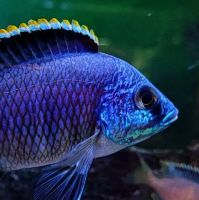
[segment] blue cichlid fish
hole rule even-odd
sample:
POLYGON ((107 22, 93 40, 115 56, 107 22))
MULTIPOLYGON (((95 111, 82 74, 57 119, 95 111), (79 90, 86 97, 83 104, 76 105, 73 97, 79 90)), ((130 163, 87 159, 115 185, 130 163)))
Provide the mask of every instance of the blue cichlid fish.
POLYGON ((152 187, 157 193, 161 200, 199 200, 199 169, 196 167, 192 167, 192 166, 180 163, 168 162, 161 162, 161 169, 156 176, 145 161, 141 158, 140 159, 142 167, 142 171, 137 171, 137 173, 134 177, 134 182, 141 183, 145 183, 152 187))
POLYGON ((68 20, 59 21, 54 18, 49 21, 45 19, 31 20, 27 24, 23 23, 18 27, 12 26, 0 30, 0 162, 0 168, 7 171, 42 166, 48 167, 39 178, 34 190, 34 199, 39 200, 58 200, 62 199, 69 200, 80 199, 82 194, 89 168, 94 158, 105 156, 142 141, 166 128, 177 119, 178 112, 174 105, 159 91, 138 71, 134 67, 122 60, 106 54, 98 52, 98 40, 93 31, 89 31, 85 25, 81 26, 74 20, 70 24, 68 20))

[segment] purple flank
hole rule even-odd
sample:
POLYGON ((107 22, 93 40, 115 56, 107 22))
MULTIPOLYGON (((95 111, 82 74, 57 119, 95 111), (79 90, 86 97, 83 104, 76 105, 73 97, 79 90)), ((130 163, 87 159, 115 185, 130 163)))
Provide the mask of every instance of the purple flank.
POLYGON ((69 56, 58 57, 55 62, 51 60, 40 59, 35 65, 40 66, 36 68, 32 67, 35 63, 29 63, 5 69, 0 74, 0 93, 1 97, 0 102, 0 141, 0 151, 1 157, 6 157, 0 167, 7 170, 53 163, 60 159, 70 151, 73 147, 93 134, 97 123, 97 111, 100 101, 100 97, 103 93, 103 88, 110 80, 107 73, 114 70, 114 66, 109 69, 104 69, 102 59, 106 56, 110 62, 115 62, 112 58, 102 54, 88 54, 80 55, 72 54, 69 56))

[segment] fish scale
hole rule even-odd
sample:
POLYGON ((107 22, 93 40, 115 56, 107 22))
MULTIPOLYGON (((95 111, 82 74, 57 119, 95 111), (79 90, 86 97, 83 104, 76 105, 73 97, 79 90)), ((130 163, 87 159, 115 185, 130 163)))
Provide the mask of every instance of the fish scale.
MULTIPOLYGON (((43 71, 41 69, 40 73, 34 74, 34 69, 28 73, 27 69, 21 68, 21 74, 20 71, 20 65, 19 68, 8 69, 8 73, 5 72, 1 74, 1 83, 0 116, 1 123, 0 127, 1 131, 0 138, 1 139, 0 146, 2 154, 7 160, 2 167, 9 169, 21 167, 24 165, 31 167, 38 163, 38 159, 43 164, 55 161, 56 159, 60 159, 65 154, 75 145, 76 145, 91 135, 94 130, 96 119, 94 116, 94 111, 97 101, 96 97, 99 93, 96 85, 84 82, 73 82, 67 79, 61 79, 61 81, 53 81, 49 80, 49 75, 45 76, 43 71), (15 74, 18 76, 9 76, 9 74, 15 74)), ((66 70, 70 70, 66 67, 62 68, 59 70, 53 70, 51 80, 57 80, 57 74, 64 76, 66 70)), ((50 68, 52 61, 48 63, 40 64, 50 68)), ((56 63, 61 67, 63 61, 56 63)), ((63 58, 67 61, 67 57, 63 58)))

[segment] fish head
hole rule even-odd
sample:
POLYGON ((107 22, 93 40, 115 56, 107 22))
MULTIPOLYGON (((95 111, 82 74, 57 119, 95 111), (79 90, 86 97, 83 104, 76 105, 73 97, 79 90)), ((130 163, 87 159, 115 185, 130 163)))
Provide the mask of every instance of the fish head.
POLYGON ((122 73, 114 80, 115 87, 111 89, 107 95, 108 97, 105 101, 103 110, 101 113, 101 119, 103 123, 103 130, 105 135, 114 142, 118 144, 131 145, 138 143, 146 139, 168 127, 171 124, 178 118, 178 110, 171 101, 156 88, 146 77, 133 67, 125 62, 122 69, 121 68, 122 73))
POLYGON ((132 94, 132 107, 128 112, 127 110, 127 115, 126 120, 128 121, 128 125, 125 127, 124 131, 126 135, 124 141, 125 143, 134 144, 144 140, 150 137, 155 134, 160 132, 165 129, 175 121, 177 120, 178 116, 178 110, 170 100, 164 95, 154 86, 146 80, 139 84, 139 86, 134 88, 136 90, 132 94))

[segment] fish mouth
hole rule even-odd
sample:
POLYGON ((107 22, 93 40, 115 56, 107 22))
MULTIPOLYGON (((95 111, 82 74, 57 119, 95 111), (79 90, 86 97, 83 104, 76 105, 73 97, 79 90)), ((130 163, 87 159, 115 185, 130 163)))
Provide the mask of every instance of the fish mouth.
POLYGON ((166 115, 163 119, 161 123, 161 125, 166 126, 168 126, 172 123, 178 119, 178 110, 176 109, 174 110, 173 110, 166 115))

